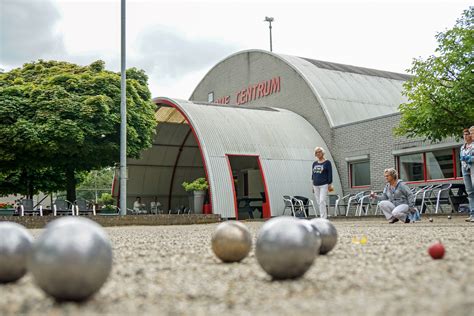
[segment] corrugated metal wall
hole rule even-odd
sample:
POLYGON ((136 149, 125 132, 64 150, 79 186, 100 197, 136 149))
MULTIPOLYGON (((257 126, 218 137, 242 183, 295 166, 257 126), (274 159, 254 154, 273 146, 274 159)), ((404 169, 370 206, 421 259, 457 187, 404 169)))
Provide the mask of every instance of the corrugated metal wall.
MULTIPOLYGON (((273 216, 282 214, 284 206, 281 195, 300 195, 312 197, 311 186, 311 165, 314 160, 314 147, 325 143, 323 139, 311 125, 303 118, 297 114, 287 110, 272 108, 251 108, 195 104, 190 101, 161 99, 173 103, 180 108, 189 120, 195 131, 202 149, 208 172, 212 195, 213 211, 225 217, 235 217, 235 210, 231 176, 226 155, 259 155, 267 186, 267 194, 273 216)), ((338 193, 341 189, 339 177, 334 167, 334 183, 338 193)), ((324 144, 327 154, 327 158, 333 160, 329 151, 324 144)))

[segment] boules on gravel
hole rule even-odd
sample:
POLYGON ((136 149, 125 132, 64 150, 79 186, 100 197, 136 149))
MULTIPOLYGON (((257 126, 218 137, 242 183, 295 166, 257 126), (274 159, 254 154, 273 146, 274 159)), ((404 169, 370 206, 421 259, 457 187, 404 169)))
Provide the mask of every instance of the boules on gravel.
POLYGON ((433 222, 433 218, 429 218, 429 222, 433 222))
POLYGON ((0 222, 0 283, 5 283, 17 281, 27 273, 27 259, 32 249, 33 237, 24 226, 11 222, 0 222))
POLYGON ((252 236, 247 226, 240 222, 236 221, 227 221, 219 224, 213 234, 211 239, 212 249, 215 255, 222 261, 227 263, 234 262, 238 262, 244 259, 250 251, 252 246, 252 236))
POLYGON ((335 227, 329 220, 321 218, 317 218, 310 220, 311 225, 312 225, 320 232, 322 243, 320 249, 320 254, 326 254, 330 252, 335 246, 337 242, 338 236, 337 231, 335 227))
POLYGON ((268 273, 273 279, 292 279, 302 277, 313 263, 318 251, 314 236, 310 230, 300 223, 300 220, 293 217, 283 216, 269 219, 261 228, 258 235, 256 245, 256 257, 258 262, 264 271, 268 273))
POLYGON ((47 225, 45 230, 33 245, 33 249, 28 261, 28 269, 32 273, 35 283, 45 292, 58 301, 85 301, 98 291, 107 279, 112 267, 112 249, 108 237, 100 225, 86 218, 72 217, 65 217, 54 221, 47 225))
POLYGON ((319 231, 311 224, 309 220, 304 219, 300 219, 299 222, 302 225, 309 231, 312 233, 314 240, 314 241, 316 244, 317 250, 317 254, 319 254, 320 249, 322 242, 321 235, 319 231))

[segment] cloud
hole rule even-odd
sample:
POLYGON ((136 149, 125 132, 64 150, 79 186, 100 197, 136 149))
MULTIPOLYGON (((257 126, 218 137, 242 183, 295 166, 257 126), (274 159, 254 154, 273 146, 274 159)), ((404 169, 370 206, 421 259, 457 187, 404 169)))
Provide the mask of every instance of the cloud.
POLYGON ((160 77, 161 80, 171 81, 190 73, 198 71, 207 68, 237 50, 237 46, 232 44, 216 40, 204 39, 190 39, 162 26, 153 26, 142 33, 137 39, 134 48, 134 52, 130 57, 130 65, 145 69, 149 75, 160 77))
POLYGON ((60 18, 59 11, 52 1, 48 0, 2 0, 0 14, 0 64, 4 65, 17 66, 27 62, 41 58, 50 58, 52 55, 57 56, 64 56, 65 50, 61 34, 56 30, 56 25, 60 18))

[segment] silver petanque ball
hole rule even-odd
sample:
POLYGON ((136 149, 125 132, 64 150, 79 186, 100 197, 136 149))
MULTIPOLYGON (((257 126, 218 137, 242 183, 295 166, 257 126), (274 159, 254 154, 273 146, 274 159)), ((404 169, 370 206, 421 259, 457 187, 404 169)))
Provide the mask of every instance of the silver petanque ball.
POLYGON ((252 236, 247 226, 240 222, 236 221, 227 221, 218 225, 212 236, 211 245, 212 243, 212 249, 215 255, 224 262, 238 262, 245 258, 251 250, 252 242, 252 236))
POLYGON ((31 251, 32 247, 33 238, 26 228, 21 225, 11 222, 0 222, 0 283, 5 283, 17 281, 27 273, 27 258, 31 251))
POLYGON ((322 240, 320 232, 311 224, 309 220, 304 219, 300 219, 299 222, 302 225, 309 231, 311 232, 312 236, 313 239, 317 246, 317 254, 319 254, 320 248, 322 244, 322 240))
POLYGON ((326 254, 332 250, 336 244, 338 236, 337 231, 335 227, 329 220, 321 218, 315 218, 309 222, 319 231, 321 235, 322 243, 320 249, 320 254, 326 254))
POLYGON ((256 258, 261 267, 271 276, 275 279, 289 279, 301 277, 311 266, 317 254, 317 244, 315 241, 314 234, 303 224, 297 218, 283 216, 268 220, 261 228, 257 238, 256 247, 256 258))
POLYGON ((47 293, 59 301, 83 301, 87 299, 100 289, 106 280, 111 270, 112 262, 112 252, 111 245, 105 232, 100 225, 86 218, 72 217, 65 217, 54 221, 47 225, 45 230, 35 243, 28 261, 28 268, 33 275, 36 284, 47 293))

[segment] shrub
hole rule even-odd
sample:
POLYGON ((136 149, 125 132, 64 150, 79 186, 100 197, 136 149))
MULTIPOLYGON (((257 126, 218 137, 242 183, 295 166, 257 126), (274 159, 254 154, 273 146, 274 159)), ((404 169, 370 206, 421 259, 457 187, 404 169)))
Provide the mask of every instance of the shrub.
POLYGON ((101 198, 100 196, 99 203, 100 203, 104 205, 110 205, 114 204, 114 199, 110 193, 102 193, 101 198))
POLYGON ((207 181, 206 179, 202 177, 203 178, 198 178, 194 180, 195 181, 189 183, 187 182, 183 182, 182 185, 186 192, 187 191, 200 191, 207 190, 209 186, 207 181))

